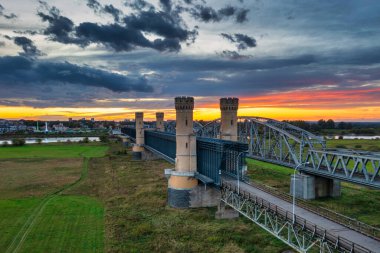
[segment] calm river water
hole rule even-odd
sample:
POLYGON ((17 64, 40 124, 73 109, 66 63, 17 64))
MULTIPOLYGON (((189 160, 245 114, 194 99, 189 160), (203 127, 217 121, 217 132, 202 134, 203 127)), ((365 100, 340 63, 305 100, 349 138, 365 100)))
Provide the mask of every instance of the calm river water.
MULTIPOLYGON (((42 139, 42 143, 54 143, 71 141, 72 142, 78 142, 84 139, 86 137, 50 137, 48 138, 25 138, 26 145, 27 144, 36 144, 38 139, 42 139)), ((88 137, 90 142, 96 141, 100 141, 99 137, 88 137)), ((13 142, 10 140, 0 140, 0 144, 4 143, 5 141, 7 144, 11 144, 13 142)))

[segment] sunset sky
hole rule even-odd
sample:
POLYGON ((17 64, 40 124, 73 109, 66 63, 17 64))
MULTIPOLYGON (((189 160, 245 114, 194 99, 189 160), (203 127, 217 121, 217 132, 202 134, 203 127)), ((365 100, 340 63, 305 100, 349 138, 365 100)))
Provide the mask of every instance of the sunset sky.
POLYGON ((261 116, 279 119, 294 119, 314 120, 331 118, 337 121, 380 121, 380 1, 332 0, 319 1, 289 0, 238 0, 234 1, 212 0, 114 0, 110 1, 92 0, 0 0, 0 119, 40 119, 45 120, 90 117, 98 119, 121 120, 133 117, 135 111, 144 111, 147 119, 153 119, 155 111, 165 111, 167 119, 174 119, 174 96, 195 96, 195 119, 214 119, 220 116, 218 101, 220 97, 232 96, 240 98, 239 115, 261 116))

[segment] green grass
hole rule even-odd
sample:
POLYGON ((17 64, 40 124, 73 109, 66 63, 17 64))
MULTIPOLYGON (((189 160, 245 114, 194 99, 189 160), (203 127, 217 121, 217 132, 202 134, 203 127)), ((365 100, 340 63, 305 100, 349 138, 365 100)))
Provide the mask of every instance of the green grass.
POLYGON ((282 252, 290 248, 250 221, 242 217, 235 220, 218 220, 214 219, 216 208, 202 208, 183 210, 174 209, 167 206, 167 181, 163 174, 164 169, 173 166, 163 161, 154 161, 136 162, 130 161, 129 157, 114 156, 102 161, 97 161, 91 171, 97 171, 105 170, 104 178, 105 189, 101 194, 106 204, 106 252, 258 252, 263 253, 282 252))
POLYGON ((0 201, 0 248, 3 253, 5 250, 12 241, 15 236, 26 221, 33 210, 37 205, 41 202, 42 198, 25 198, 23 199, 1 200, 0 201))
MULTIPOLYGON (((104 252, 104 206, 100 200, 86 194, 62 195, 86 181, 90 157, 102 157, 109 148, 98 144, 58 144, 56 145, 37 145, 18 147, 0 148, 0 156, 6 159, 0 160, 0 170, 3 183, 11 182, 11 184, 0 189, 0 249, 4 252, 8 247, 19 252, 104 252), (11 151, 7 154, 1 153, 2 150, 21 151, 14 155, 11 151), (27 196, 39 196, 30 198, 15 198, 27 196), (58 154, 59 158, 51 159, 50 157, 58 154), (24 154, 28 154, 30 158, 26 158, 24 154)), ((87 192, 92 191, 88 188, 87 192)))
POLYGON ((53 144, 27 145, 19 147, 0 147, 0 159, 21 158, 66 158, 89 157, 100 157, 104 155, 108 148, 107 146, 99 144, 95 144, 53 144))
POLYGON ((58 196, 50 201, 46 206, 41 216, 37 218, 36 222, 22 246, 20 252, 31 252, 35 251, 42 252, 103 252, 104 248, 104 208, 100 201, 90 197, 84 196, 58 196))

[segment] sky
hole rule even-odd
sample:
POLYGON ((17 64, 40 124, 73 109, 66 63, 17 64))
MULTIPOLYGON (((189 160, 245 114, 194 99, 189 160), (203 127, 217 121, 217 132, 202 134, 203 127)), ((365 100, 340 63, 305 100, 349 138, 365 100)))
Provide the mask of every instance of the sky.
POLYGON ((219 97, 236 97, 240 98, 239 115, 268 117, 280 120, 315 120, 332 118, 337 121, 380 121, 380 0, 309 0, 238 0, 234 1, 214 0, 48 0, 0 0, 0 119, 15 119, 66 120, 70 118, 94 117, 100 120, 116 120, 133 119, 135 111, 144 111, 146 119, 154 119, 155 112, 162 111, 167 119, 175 119, 174 96, 195 96, 195 119, 212 120, 220 117, 219 97))

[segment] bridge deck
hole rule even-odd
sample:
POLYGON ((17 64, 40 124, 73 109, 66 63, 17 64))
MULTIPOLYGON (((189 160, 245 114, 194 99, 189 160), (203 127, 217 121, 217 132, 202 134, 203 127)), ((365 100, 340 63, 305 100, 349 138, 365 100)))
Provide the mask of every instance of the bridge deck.
MULTIPOLYGON (((300 207, 295 207, 295 213, 299 216, 303 218, 312 223, 316 224, 321 227, 325 229, 332 234, 349 239, 351 241, 356 244, 360 245, 374 252, 380 252, 380 241, 378 241, 341 225, 335 222, 320 216, 316 214, 304 209, 300 207)), ((255 195, 268 201, 282 208, 287 211, 292 212, 292 204, 277 197, 267 193, 248 184, 240 181, 240 189, 243 191, 249 192, 250 194, 255 195)), ((224 176, 223 180, 234 185, 238 185, 236 179, 225 177, 224 176)))

